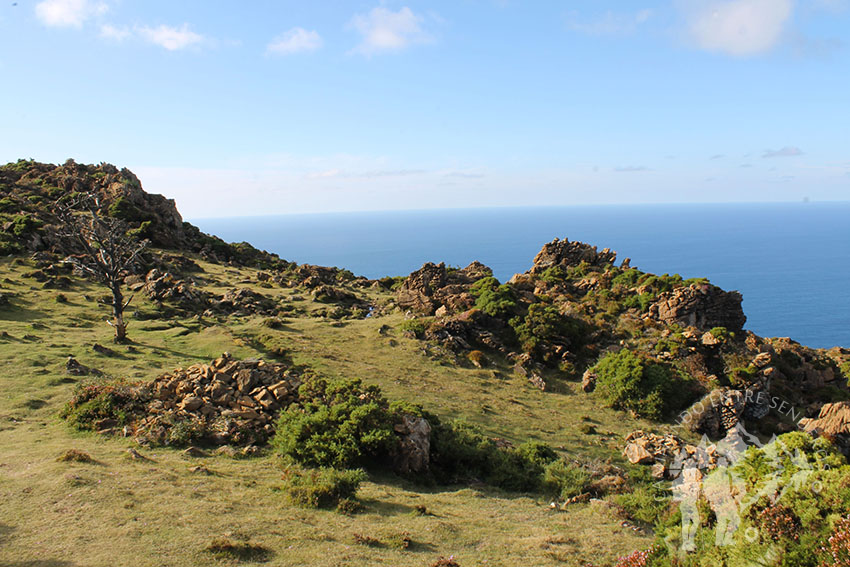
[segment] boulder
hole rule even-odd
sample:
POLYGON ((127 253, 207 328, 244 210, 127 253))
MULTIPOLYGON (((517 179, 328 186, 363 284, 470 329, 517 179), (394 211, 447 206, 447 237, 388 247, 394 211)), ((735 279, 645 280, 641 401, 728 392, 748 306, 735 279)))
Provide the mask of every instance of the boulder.
POLYGON ((584 372, 582 378, 582 382, 581 386, 583 391, 587 393, 593 392, 595 389, 598 377, 596 373, 589 369, 584 372))
POLYGON ((825 437, 835 444, 846 456, 850 457, 850 402, 844 400, 843 402, 829 403, 822 406, 817 418, 805 418, 800 420, 799 425, 807 432, 813 435, 825 437))
POLYGON ((408 415, 404 415, 401 423, 395 426, 396 433, 399 437, 399 443, 394 461, 394 470, 401 474, 421 473, 428 470, 430 462, 430 439, 431 427, 426 418, 408 415))
POLYGON ((643 446, 635 442, 627 444, 624 450, 624 456, 628 459, 631 464, 649 464, 655 462, 655 457, 643 446))

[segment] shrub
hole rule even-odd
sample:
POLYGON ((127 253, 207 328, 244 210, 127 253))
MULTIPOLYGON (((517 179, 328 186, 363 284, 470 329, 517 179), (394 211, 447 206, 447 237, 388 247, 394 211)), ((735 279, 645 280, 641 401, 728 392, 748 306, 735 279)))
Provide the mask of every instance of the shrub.
POLYGON ((500 318, 505 318, 511 315, 517 308, 516 296, 511 286, 506 284, 500 284, 496 278, 491 277, 485 277, 477 281, 471 286, 470 291, 476 298, 476 307, 488 315, 500 318))
POLYGON ((393 427, 395 419, 389 408, 389 404, 376 386, 364 386, 359 379, 347 379, 330 381, 314 376, 307 376, 299 390, 299 402, 290 406, 280 414, 272 444, 280 452, 307 466, 349 468, 362 464, 367 460, 385 460, 398 443, 393 427))
POLYGON ((432 424, 431 445, 431 471, 437 481, 448 484, 469 481, 479 481, 511 491, 537 491, 542 485, 542 476, 546 466, 558 457, 547 444, 531 441, 512 448, 501 448, 492 440, 483 435, 476 427, 462 421, 456 421, 445 424, 429 415, 432 424))
POLYGON ((226 538, 216 538, 203 549, 218 559, 227 560, 235 560, 257 562, 265 562, 272 556, 272 552, 268 549, 260 545, 254 544, 244 541, 236 541, 226 538))
POLYGON ((573 348, 581 346, 588 331, 587 325, 581 320, 561 313, 556 306, 542 303, 535 303, 530 306, 524 318, 515 317, 510 322, 525 352, 532 354, 543 360, 548 361, 553 355, 553 345, 558 344, 573 348))
POLYGON ((596 390, 608 406, 618 409, 631 411, 642 417, 657 420, 683 406, 691 397, 690 388, 685 388, 677 372, 665 365, 627 349, 614 353, 609 353, 601 358, 593 368, 598 377, 596 390))
POLYGON ((587 488, 590 482, 590 475, 581 467, 564 459, 560 459, 548 464, 545 469, 543 477, 543 487, 556 498, 563 500, 567 500, 583 493, 587 488))
POLYGON ((425 326, 424 322, 418 319, 408 319, 399 324, 399 329, 405 334, 409 334, 417 338, 421 338, 425 332, 425 326))
POLYGON ((71 400, 65 406, 59 415, 65 419, 74 427, 81 430, 97 430, 100 423, 106 420, 114 420, 117 425, 122 425, 127 423, 130 414, 141 407, 137 385, 120 379, 97 379, 83 382, 78 385, 71 400))
MULTIPOLYGON (((361 470, 339 470, 327 467, 316 469, 304 469, 299 467, 291 466, 285 469, 283 476, 283 489, 289 501, 296 505, 309 508, 333 508, 354 497, 361 483, 366 480, 366 474, 361 470)), ((346 508, 351 508, 347 503, 346 508)))

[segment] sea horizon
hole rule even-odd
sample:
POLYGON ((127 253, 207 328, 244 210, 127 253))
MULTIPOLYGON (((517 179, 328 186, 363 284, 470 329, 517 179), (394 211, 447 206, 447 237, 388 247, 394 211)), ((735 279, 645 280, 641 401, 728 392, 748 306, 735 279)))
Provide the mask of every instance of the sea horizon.
POLYGON ((742 292, 748 329, 765 336, 786 336, 812 347, 850 346, 850 297, 843 282, 850 281, 850 256, 850 231, 845 221, 850 210, 850 201, 732 203, 536 206, 317 213, 188 219, 203 230, 229 241, 245 241, 294 262, 341 267, 372 279, 406 275, 428 262, 462 266, 477 260, 491 267, 501 282, 530 268, 535 255, 545 243, 557 238, 581 241, 618 252, 618 263, 629 257, 633 266, 650 273, 678 273, 684 277, 708 277, 716 286, 742 292))

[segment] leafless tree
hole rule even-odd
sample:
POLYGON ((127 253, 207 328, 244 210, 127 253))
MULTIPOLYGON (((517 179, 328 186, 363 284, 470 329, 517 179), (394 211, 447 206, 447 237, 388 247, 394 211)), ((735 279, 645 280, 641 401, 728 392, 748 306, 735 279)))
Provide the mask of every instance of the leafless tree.
POLYGON ((99 198, 94 194, 84 194, 71 202, 56 205, 55 214, 61 222, 61 234, 72 242, 78 253, 69 257, 69 261, 107 287, 111 293, 112 320, 106 320, 114 328, 114 341, 118 343, 127 341, 127 323, 124 318, 124 312, 134 296, 125 300, 122 290, 123 280, 134 263, 138 260, 141 253, 148 245, 148 240, 140 240, 129 234, 130 227, 125 221, 104 214, 99 198))

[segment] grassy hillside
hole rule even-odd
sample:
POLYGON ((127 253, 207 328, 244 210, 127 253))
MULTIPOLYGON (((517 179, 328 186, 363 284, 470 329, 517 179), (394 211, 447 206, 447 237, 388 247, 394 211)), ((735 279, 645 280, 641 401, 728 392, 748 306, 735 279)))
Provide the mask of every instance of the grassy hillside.
POLYGON ((765 339, 746 331, 740 295, 713 286, 706 280, 645 273, 615 261, 617 253, 562 239, 545 244, 529 272, 499 283, 487 267, 476 263, 462 269, 429 263, 408 277, 371 281, 336 268, 296 265, 245 244, 228 244, 183 222, 172 201, 145 193, 133 173, 106 164, 54 166, 23 161, 0 167, 0 262, 0 565, 372 565, 746 565, 754 556, 767 565, 831 565, 825 546, 842 545, 850 469, 830 441, 848 447, 850 351, 810 349, 789 339, 765 339), (82 193, 97 195, 101 216, 126 222, 127 234, 154 243, 123 276, 130 341, 114 344, 107 288, 73 269, 73 255, 81 253, 65 238, 55 208, 82 193), (250 409, 284 416, 277 427, 299 427, 316 451, 343 451, 382 434, 388 447, 353 460, 367 472, 355 498, 330 511, 296 504, 298 490, 315 490, 323 477, 350 474, 304 468, 330 457, 312 454, 313 463, 280 443, 254 445, 215 434, 212 416, 249 431, 267 418, 250 409), (729 470, 769 497, 739 509, 742 528, 722 550, 713 540, 720 513, 701 483, 693 493, 698 550, 679 555, 682 512, 670 489, 681 491, 681 455, 700 466, 698 479, 729 470), (804 417, 831 430, 815 443, 806 435, 781 437, 781 443, 802 449, 818 489, 785 486, 800 468, 798 456, 771 472, 772 444, 733 467, 719 449, 730 435, 744 429, 751 444, 800 427, 804 417), (277 362, 298 390, 269 403, 271 382, 252 391, 253 372, 238 376, 227 361, 277 362), (430 470, 402 471, 394 463, 412 419, 426 421, 430 470), (392 406, 374 391, 352 385, 355 378, 380 389, 392 406), (171 433, 151 436, 149 416, 171 433), (199 379, 178 381, 169 395, 160 385, 192 374, 199 379), (342 388, 331 395, 317 385, 342 388))
MULTIPOLYGON (((443 417, 462 416, 482 426, 488 434, 517 442, 537 438, 582 457, 620 460, 621 437, 634 428, 652 426, 598 406, 569 382, 555 395, 531 388, 507 368, 462 368, 428 354, 419 341, 406 337, 397 329, 404 319, 402 313, 342 322, 309 314, 327 307, 304 297, 303 290, 259 288, 255 270, 200 262, 209 292, 223 292, 233 286, 249 287, 306 313, 288 319, 279 331, 259 325, 262 317, 179 318, 131 322, 129 345, 112 345, 106 306, 96 303, 104 289, 76 277, 68 290, 45 289, 24 275, 34 271, 33 261, 20 258, 0 259, 0 292, 12 298, 0 312, 5 333, 0 338, 0 562, 11 565, 211 565, 231 562, 203 550, 217 539, 248 540, 269 552, 257 554, 275 564, 355 565, 360 564, 423 565, 454 554, 462 565, 566 564, 607 562, 634 549, 647 546, 650 538, 626 525, 605 502, 578 503, 565 512, 552 512, 542 495, 514 494, 483 486, 426 488, 391 475, 371 477, 359 494, 366 511, 353 516, 288 506, 280 493, 281 465, 272 454, 242 460, 216 454, 205 458, 188 458, 177 448, 138 449, 151 461, 133 461, 127 453, 134 440, 76 432, 57 417, 79 379, 65 373, 68 355, 109 375, 147 380, 173 368, 210 360, 227 350, 238 358, 267 357, 273 350, 329 376, 356 376, 381 386, 390 398, 417 401, 443 417), (388 542, 406 530, 413 542, 408 550, 395 550, 389 543, 376 547, 355 544, 354 533, 388 542), (88 452, 96 463, 56 462, 69 448, 88 452), (589 417, 599 434, 581 434, 582 417, 589 417), (114 350, 112 357, 91 350, 94 343, 114 350), (189 470, 200 465, 210 473, 189 470)), ((139 296, 133 301, 137 311, 156 310, 155 304, 139 296)))

